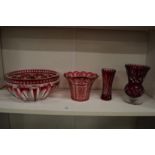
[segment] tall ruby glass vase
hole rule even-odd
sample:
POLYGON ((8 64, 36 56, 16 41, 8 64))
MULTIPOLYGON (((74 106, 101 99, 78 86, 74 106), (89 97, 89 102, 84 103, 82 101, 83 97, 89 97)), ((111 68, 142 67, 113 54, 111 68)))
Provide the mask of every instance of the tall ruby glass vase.
POLYGON ((101 99, 106 100, 107 100, 107 101, 112 99, 112 85, 113 81, 116 71, 115 69, 109 69, 103 68, 102 71, 102 79, 103 83, 102 92, 101 99))
POLYGON ((132 104, 139 105, 137 104, 142 104, 143 100, 142 98, 141 98, 144 93, 143 81, 147 73, 150 69, 150 67, 149 66, 133 64, 126 64, 125 66, 128 78, 128 82, 125 87, 124 90, 127 96, 126 95, 125 101, 132 104))
POLYGON ((70 72, 64 73, 65 78, 67 79, 69 84, 71 96, 72 99, 78 101, 85 101, 89 99, 91 88, 94 82, 98 77, 99 76, 95 73, 87 72, 81 71, 83 72, 73 71, 75 72, 70 72))

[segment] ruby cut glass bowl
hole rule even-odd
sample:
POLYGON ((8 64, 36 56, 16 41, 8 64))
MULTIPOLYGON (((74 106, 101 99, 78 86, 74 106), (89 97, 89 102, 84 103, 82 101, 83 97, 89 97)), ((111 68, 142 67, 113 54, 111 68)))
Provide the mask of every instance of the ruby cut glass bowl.
POLYGON ((27 70, 20 70, 7 73, 5 76, 6 87, 11 94, 24 101, 35 101, 44 99, 48 97, 55 89, 59 84, 59 75, 56 71, 41 69, 29 69, 27 70))

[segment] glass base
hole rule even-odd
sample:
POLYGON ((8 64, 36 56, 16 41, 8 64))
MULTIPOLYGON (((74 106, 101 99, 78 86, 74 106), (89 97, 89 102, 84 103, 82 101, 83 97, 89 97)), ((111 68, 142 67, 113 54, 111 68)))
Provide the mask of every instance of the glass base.
POLYGON ((137 98, 133 98, 128 96, 125 94, 124 99, 124 101, 130 104, 137 105, 141 105, 143 102, 143 96, 137 98))
POLYGON ((110 95, 108 95, 102 94, 101 97, 102 100, 108 101, 112 99, 111 93, 110 95))

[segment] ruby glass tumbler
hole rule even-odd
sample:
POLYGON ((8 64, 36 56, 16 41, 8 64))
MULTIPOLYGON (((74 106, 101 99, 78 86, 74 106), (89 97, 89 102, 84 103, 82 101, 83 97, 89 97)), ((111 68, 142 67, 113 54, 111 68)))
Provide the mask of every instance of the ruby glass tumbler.
POLYGON ((91 88, 94 82, 98 77, 99 76, 95 73, 82 71, 83 72, 75 71, 74 72, 70 72, 64 73, 65 78, 67 79, 69 84, 71 96, 72 99, 78 101, 85 101, 89 99, 91 88))

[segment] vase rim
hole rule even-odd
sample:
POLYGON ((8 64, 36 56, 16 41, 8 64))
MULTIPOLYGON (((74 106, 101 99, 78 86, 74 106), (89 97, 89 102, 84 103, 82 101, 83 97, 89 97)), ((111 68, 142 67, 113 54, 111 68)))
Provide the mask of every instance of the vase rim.
POLYGON ((104 71, 115 72, 116 72, 116 69, 110 68, 103 68, 100 70, 104 71))
POLYGON ((67 78, 83 78, 94 79, 99 77, 97 73, 82 71, 72 71, 64 73, 64 76, 67 78))
POLYGON ((128 67, 131 66, 133 67, 144 68, 142 67, 150 69, 150 66, 145 65, 141 64, 125 64, 125 67, 128 67))
POLYGON ((6 82, 19 84, 23 83, 21 84, 35 84, 33 83, 37 84, 49 82, 54 81, 57 79, 59 79, 59 75, 60 76, 58 72, 52 70, 46 69, 24 69, 22 70, 17 70, 10 72, 6 73, 4 77, 6 82), (27 77, 30 73, 33 78, 27 77), (23 77, 25 76, 25 79, 20 77, 24 76, 23 77), (44 77, 45 74, 48 77, 44 77))

